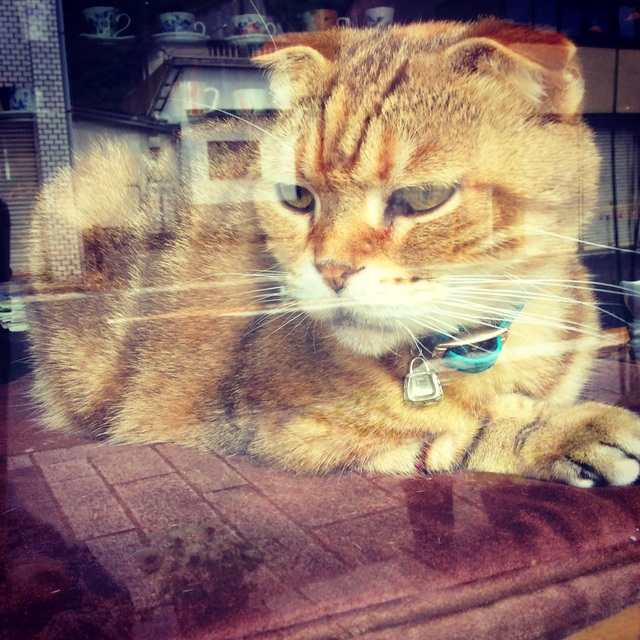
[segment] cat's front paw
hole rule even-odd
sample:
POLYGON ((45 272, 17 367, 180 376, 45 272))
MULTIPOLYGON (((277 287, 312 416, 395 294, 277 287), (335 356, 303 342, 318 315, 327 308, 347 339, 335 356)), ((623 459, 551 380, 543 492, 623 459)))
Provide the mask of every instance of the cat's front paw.
POLYGON ((629 411, 596 403, 585 403, 580 405, 546 410, 536 428, 521 430, 516 439, 516 445, 533 469, 533 475, 563 482, 580 487, 590 487, 598 485, 628 485, 634 483, 640 475, 640 417, 629 411))

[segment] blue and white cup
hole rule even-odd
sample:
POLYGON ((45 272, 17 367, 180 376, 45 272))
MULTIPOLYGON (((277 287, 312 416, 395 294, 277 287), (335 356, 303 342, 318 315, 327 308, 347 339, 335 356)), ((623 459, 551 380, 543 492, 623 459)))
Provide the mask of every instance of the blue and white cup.
POLYGON ((114 7, 102 6, 96 6, 83 9, 83 14, 89 25, 91 33, 89 34, 100 38, 115 38, 130 26, 131 20, 129 15, 114 7), (124 20, 125 24, 120 26, 124 20))
POLYGON ((11 91, 9 101, 9 107, 11 111, 20 111, 31 112, 35 111, 35 101, 33 88, 25 87, 16 87, 11 91))
POLYGON ((369 9, 365 11, 365 27, 385 27, 389 26, 393 23, 394 13, 394 8, 387 6, 382 6, 369 9))
POLYGON ((233 34, 235 36, 273 35, 278 31, 276 25, 272 22, 267 22, 265 18, 259 14, 241 14, 232 16, 233 34))
POLYGON ((205 23, 195 20, 195 15, 187 12, 166 12, 159 15, 159 20, 162 32, 167 33, 198 33, 204 35, 206 30, 205 23))

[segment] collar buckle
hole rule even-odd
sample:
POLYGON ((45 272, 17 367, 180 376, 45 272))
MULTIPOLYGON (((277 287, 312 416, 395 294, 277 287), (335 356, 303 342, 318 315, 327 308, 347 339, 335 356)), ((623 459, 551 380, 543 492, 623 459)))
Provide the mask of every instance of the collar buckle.
POLYGON ((483 330, 467 334, 466 340, 458 337, 439 343, 433 348, 432 352, 433 358, 443 358, 447 352, 451 349, 464 347, 470 350, 475 349, 487 352, 487 348, 483 347, 482 343, 491 341, 500 338, 502 343, 507 339, 510 327, 506 326, 483 330))
POLYGON ((440 343, 433 348, 432 352, 434 357, 441 358, 446 367, 465 373, 481 373, 495 365, 501 352, 503 344, 508 335, 509 327, 505 326, 487 330, 482 330, 465 335, 440 343))

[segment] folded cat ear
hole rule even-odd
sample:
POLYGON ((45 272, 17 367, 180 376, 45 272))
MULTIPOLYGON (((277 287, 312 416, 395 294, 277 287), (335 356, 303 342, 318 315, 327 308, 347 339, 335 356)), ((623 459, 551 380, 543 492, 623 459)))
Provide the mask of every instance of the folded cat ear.
POLYGON ((286 34, 279 36, 272 42, 266 44, 251 61, 268 70, 275 108, 289 108, 295 95, 296 101, 318 91, 337 52, 338 46, 338 36, 328 32, 286 34))
POLYGON ((517 25, 490 19, 475 23, 468 32, 466 39, 446 49, 448 59, 455 69, 460 71, 498 74, 517 89, 543 112, 565 115, 573 115, 580 111, 584 92, 584 84, 575 58, 576 46, 561 33, 517 25))

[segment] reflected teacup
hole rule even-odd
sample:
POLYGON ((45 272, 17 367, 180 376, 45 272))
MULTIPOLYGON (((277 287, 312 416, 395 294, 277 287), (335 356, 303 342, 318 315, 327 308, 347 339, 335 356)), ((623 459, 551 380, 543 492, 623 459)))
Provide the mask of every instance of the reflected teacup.
POLYGON ((393 23, 394 11, 394 7, 382 6, 369 9, 365 11, 365 27, 384 27, 389 26, 393 23))
POLYGON ((83 14, 89 25, 92 31, 91 35, 102 38, 117 38, 119 34, 130 26, 131 20, 129 15, 114 7, 102 6, 95 6, 83 9, 83 14), (118 29, 118 27, 123 19, 126 23, 118 29))
POLYGON ((33 89, 26 87, 15 87, 11 92, 9 102, 9 109, 13 111, 35 111, 35 106, 34 94, 33 89))
POLYGON ((187 12, 166 12, 159 15, 160 24, 163 32, 168 33, 197 33, 204 34, 206 30, 205 23, 195 20, 195 15, 187 12))
POLYGON ((277 30, 276 24, 268 22, 259 14, 240 14, 232 17, 233 31, 233 35, 262 35, 275 34, 277 30))
POLYGON ((241 111, 246 114, 249 115, 268 109, 268 93, 265 89, 253 88, 245 88, 232 91, 232 101, 234 110, 241 111))
POLYGON ((202 82, 190 80, 184 80, 179 82, 178 87, 177 96, 180 107, 187 115, 201 115, 213 111, 217 108, 220 96, 219 90, 215 87, 207 86, 202 82))
POLYGON ((329 9, 318 9, 305 12, 301 15, 306 31, 323 31, 331 29, 337 26, 350 26, 350 19, 345 17, 339 18, 337 12, 329 9))

